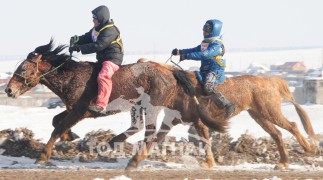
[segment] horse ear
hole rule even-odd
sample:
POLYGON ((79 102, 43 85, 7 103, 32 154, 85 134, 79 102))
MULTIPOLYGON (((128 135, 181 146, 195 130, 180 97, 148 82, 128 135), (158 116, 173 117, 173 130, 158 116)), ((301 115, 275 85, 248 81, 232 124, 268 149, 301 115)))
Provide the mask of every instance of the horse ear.
POLYGON ((36 62, 36 63, 41 61, 42 56, 43 55, 39 54, 35 56, 32 61, 36 62))

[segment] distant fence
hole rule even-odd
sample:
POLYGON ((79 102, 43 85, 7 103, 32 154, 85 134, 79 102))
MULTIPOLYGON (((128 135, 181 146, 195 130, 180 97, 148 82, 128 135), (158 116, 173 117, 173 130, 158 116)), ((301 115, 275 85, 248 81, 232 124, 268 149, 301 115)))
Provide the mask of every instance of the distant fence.
POLYGON ((35 107, 47 106, 48 104, 48 100, 53 97, 57 97, 55 94, 51 93, 30 93, 23 96, 21 96, 15 99, 7 97, 7 95, 5 94, 0 94, 0 105, 21 106, 24 107, 35 107))

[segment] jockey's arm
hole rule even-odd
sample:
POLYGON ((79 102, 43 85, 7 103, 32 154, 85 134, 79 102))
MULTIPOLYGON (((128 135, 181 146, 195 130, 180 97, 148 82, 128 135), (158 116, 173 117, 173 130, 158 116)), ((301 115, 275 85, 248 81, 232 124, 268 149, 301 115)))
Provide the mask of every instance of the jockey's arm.
POLYGON ((90 44, 85 44, 80 46, 80 51, 81 49, 82 54, 89 54, 93 53, 98 52, 106 48, 111 45, 111 44, 117 37, 117 35, 113 33, 107 32, 103 33, 102 31, 98 37, 96 42, 88 43, 90 44))
POLYGON ((212 43, 214 44, 210 44, 209 47, 202 52, 201 51, 200 49, 197 51, 190 52, 186 54, 187 58, 187 59, 196 60, 210 59, 215 56, 219 54, 220 53, 221 45, 220 43, 212 43))
POLYGON ((199 44, 197 47, 185 49, 181 49, 180 52, 182 54, 188 54, 188 53, 200 51, 201 47, 199 44))
POLYGON ((89 43, 93 42, 92 41, 92 37, 91 36, 92 28, 91 30, 83 35, 79 36, 79 39, 77 43, 75 44, 80 45, 86 44, 89 43))

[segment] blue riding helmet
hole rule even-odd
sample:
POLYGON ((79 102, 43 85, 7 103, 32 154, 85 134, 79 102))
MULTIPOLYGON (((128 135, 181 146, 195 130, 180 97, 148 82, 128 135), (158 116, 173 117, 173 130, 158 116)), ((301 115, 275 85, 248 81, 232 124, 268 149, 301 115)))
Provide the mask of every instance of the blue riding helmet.
POLYGON ((212 19, 214 20, 210 20, 206 21, 205 25, 203 27, 203 31, 210 33, 208 36, 204 36, 204 38, 210 38, 220 36, 221 31, 222 27, 222 22, 220 20, 212 19))

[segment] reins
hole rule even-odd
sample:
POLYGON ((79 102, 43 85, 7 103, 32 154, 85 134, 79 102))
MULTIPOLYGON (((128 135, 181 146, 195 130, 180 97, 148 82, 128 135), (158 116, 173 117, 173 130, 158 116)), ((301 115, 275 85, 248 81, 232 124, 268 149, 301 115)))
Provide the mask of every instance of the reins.
POLYGON ((168 61, 169 61, 174 64, 174 65, 182 70, 184 70, 179 64, 179 63, 174 62, 172 59, 173 55, 171 55, 170 58, 168 58, 165 63, 166 65, 168 61))

